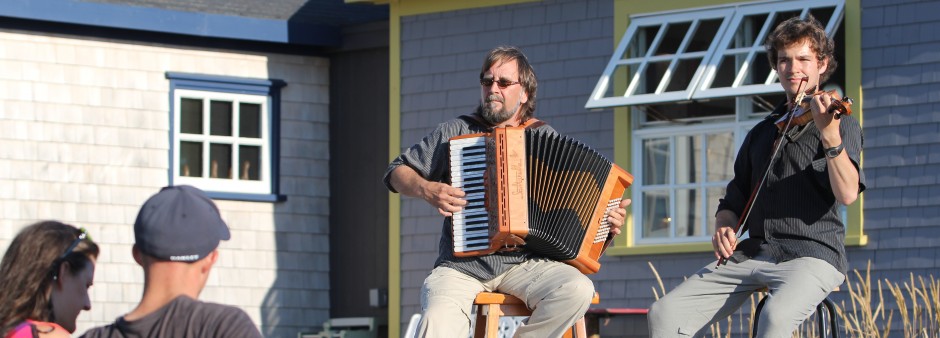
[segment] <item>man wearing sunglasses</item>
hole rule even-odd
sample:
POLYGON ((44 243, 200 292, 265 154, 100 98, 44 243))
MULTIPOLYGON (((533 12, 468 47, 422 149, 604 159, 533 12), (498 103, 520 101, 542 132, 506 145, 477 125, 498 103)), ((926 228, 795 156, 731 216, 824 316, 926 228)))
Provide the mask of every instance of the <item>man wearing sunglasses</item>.
MULTIPOLYGON (((574 267, 563 263, 535 256, 524 248, 511 247, 488 255, 472 257, 455 257, 453 252, 452 229, 453 225, 451 216, 466 205, 465 192, 449 185, 450 172, 448 153, 448 141, 451 137, 467 134, 489 132, 498 127, 526 126, 556 133, 548 124, 533 125, 537 84, 534 72, 523 53, 515 47, 497 47, 489 52, 484 61, 479 78, 481 97, 480 103, 475 112, 443 123, 421 141, 411 147, 391 162, 385 174, 384 182, 391 191, 423 199, 434 207, 445 217, 439 247, 439 255, 434 268, 424 282, 421 293, 422 318, 418 331, 419 337, 466 337, 469 333, 473 300, 480 291, 495 291, 510 294, 524 301, 533 312, 525 326, 516 329, 515 337, 558 337, 586 312, 594 293, 593 283, 574 267)), ((627 200, 610 212, 611 234, 616 235, 621 231, 627 200)))
POLYGON ((144 295, 137 307, 110 325, 89 330, 82 337, 188 337, 263 337, 245 312, 232 306, 202 302, 197 300, 207 281, 210 271, 218 257, 218 246, 221 240, 229 240, 230 232, 214 203, 199 189, 186 185, 166 187, 146 201, 140 210, 134 225, 135 241, 132 251, 136 262, 144 268, 144 295))

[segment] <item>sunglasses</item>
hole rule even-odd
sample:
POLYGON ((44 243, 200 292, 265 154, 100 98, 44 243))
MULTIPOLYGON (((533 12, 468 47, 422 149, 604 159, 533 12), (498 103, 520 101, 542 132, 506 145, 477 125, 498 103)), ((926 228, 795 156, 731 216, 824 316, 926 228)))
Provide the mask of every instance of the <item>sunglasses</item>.
POLYGON ((83 228, 79 228, 80 232, 79 236, 72 242, 63 254, 58 257, 57 261, 61 261, 65 259, 75 248, 81 241, 86 239, 92 242, 92 240, 86 229, 82 227, 83 228))
POLYGON ((496 81, 490 78, 482 78, 479 83, 484 87, 488 87, 492 86, 494 81, 500 89, 504 89, 512 85, 519 84, 522 82, 516 81, 512 81, 505 79, 503 79, 496 81))

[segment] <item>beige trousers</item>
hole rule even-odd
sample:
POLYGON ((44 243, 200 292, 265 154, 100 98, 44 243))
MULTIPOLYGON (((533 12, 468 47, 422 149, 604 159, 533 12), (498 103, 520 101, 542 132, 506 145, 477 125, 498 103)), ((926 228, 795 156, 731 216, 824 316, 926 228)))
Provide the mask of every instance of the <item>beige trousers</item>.
POLYGON ((445 338, 461 338, 468 337, 470 331, 472 304, 477 294, 482 291, 507 293, 524 301, 533 312, 525 325, 517 329, 514 337, 549 338, 562 336, 563 332, 584 315, 589 306, 594 294, 593 284, 589 278, 573 267, 560 262, 548 260, 528 260, 489 281, 483 282, 450 268, 444 267, 435 268, 425 280, 421 291, 422 317, 418 332, 418 337, 445 338))

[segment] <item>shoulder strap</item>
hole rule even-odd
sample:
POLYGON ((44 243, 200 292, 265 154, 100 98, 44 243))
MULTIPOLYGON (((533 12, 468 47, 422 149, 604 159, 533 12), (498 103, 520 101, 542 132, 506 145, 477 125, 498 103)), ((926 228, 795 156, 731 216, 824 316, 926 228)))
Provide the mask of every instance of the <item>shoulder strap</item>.
MULTIPOLYGON (((490 129, 493 127, 479 116, 475 114, 460 115, 459 118, 469 123, 474 124, 490 129)), ((534 129, 546 124, 545 122, 535 118, 530 118, 519 126, 528 129, 534 129)))
POLYGON ((466 115, 462 115, 457 118, 459 118, 471 124, 475 124, 479 126, 481 126, 488 129, 491 128, 488 123, 479 116, 475 114, 468 114, 466 115))
POLYGON ((523 127, 527 129, 534 129, 546 124, 544 121, 539 120, 535 118, 530 118, 520 126, 523 127))

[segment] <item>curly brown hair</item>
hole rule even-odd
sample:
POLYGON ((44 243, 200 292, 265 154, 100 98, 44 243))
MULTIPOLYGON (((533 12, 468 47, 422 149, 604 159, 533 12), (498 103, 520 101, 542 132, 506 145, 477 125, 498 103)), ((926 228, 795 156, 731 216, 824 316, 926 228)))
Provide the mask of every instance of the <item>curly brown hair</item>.
POLYGON ((0 324, 0 337, 7 335, 9 331, 26 319, 49 322, 56 321, 52 312, 50 298, 54 279, 62 263, 68 263, 69 273, 76 276, 98 257, 99 247, 89 239, 80 240, 68 254, 62 257, 70 246, 82 234, 81 230, 73 226, 56 221, 42 221, 26 227, 14 238, 0 262, 0 324))
POLYGON ((536 105, 537 81, 535 73, 533 68, 525 56, 519 48, 511 46, 500 46, 490 50, 485 59, 480 72, 480 79, 482 80, 485 72, 491 68, 494 64, 506 62, 514 60, 517 62, 519 78, 518 80, 525 90, 528 98, 527 102, 519 108, 523 110, 522 119, 524 121, 533 117, 536 105))
POLYGON ((838 63, 835 59, 834 54, 835 45, 833 40, 827 35, 824 28, 819 21, 810 14, 804 19, 797 17, 793 17, 782 22, 773 30, 767 38, 765 46, 770 64, 776 71, 779 50, 805 41, 809 42, 811 49, 817 54, 817 59, 820 63, 826 62, 828 66, 826 71, 820 75, 820 83, 827 81, 837 68, 838 63))

